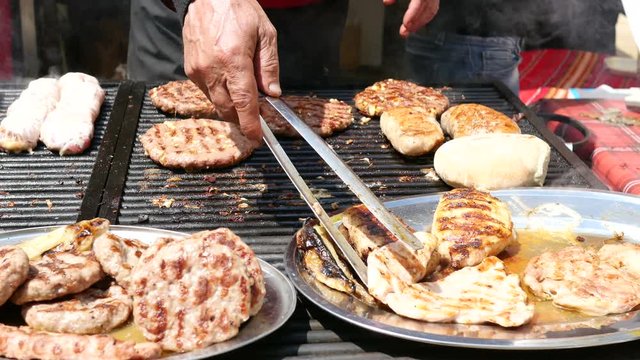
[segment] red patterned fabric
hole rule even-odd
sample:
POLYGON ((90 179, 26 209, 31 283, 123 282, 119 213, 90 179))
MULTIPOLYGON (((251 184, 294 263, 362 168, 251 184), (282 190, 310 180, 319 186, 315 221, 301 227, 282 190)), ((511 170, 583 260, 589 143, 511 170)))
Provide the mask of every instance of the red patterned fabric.
POLYGON ((606 84, 614 88, 626 88, 640 86, 640 82, 637 78, 613 74, 607 70, 604 64, 604 58, 608 55, 590 52, 559 49, 547 49, 543 50, 522 51, 522 60, 519 66, 520 78, 520 99, 526 104, 532 104, 543 98, 567 98, 569 88, 593 88, 606 84))
POLYGON ((263 8, 288 8, 299 7, 308 5, 320 2, 322 0, 257 0, 263 8))
MULTIPOLYGON (((592 132, 588 147, 592 152, 582 155, 590 158, 592 170, 612 190, 635 194, 640 194, 640 113, 632 111, 626 107, 624 101, 618 100, 546 100, 540 110, 547 112, 551 112, 564 115, 578 120, 592 132), (629 125, 605 122, 603 120, 612 118, 624 119, 628 122, 634 122, 638 125, 629 125)), ((563 135, 566 141, 576 141, 579 134, 575 131, 568 131, 563 135)), ((550 123, 548 125, 552 131, 559 135, 561 125, 550 123)))

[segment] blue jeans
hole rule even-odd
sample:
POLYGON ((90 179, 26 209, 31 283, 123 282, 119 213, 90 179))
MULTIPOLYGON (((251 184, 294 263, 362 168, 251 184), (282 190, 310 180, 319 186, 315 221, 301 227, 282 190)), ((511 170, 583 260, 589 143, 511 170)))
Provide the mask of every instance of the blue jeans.
POLYGON ((497 80, 502 82, 518 96, 519 90, 519 78, 518 65, 521 59, 520 53, 522 45, 521 39, 517 37, 487 37, 460 35, 449 33, 428 34, 423 30, 409 36, 406 42, 406 50, 411 80, 425 84, 445 84, 497 80))

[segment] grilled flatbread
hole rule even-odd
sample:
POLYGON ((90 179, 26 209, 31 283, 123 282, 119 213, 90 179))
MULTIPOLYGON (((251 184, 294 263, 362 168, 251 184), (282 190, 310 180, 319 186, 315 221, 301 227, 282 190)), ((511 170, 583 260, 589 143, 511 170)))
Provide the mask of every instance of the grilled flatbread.
POLYGON ((408 81, 388 79, 376 83, 355 95, 354 99, 356 107, 361 113, 370 116, 379 116, 385 111, 399 107, 421 107, 435 116, 439 116, 449 105, 449 99, 438 90, 428 87, 424 87, 408 81))
POLYGON ((188 170, 228 167, 236 164, 248 157, 258 145, 245 137, 242 133, 238 125, 227 122, 205 119, 186 119, 188 120, 170 121, 152 126, 140 139, 147 155, 155 162, 167 168, 182 168, 188 170))
POLYGON ((217 116, 215 108, 202 91, 190 80, 182 80, 180 81, 172 81, 149 90, 149 95, 154 106, 164 112, 175 116, 178 115, 186 117, 205 118, 216 118, 217 116))

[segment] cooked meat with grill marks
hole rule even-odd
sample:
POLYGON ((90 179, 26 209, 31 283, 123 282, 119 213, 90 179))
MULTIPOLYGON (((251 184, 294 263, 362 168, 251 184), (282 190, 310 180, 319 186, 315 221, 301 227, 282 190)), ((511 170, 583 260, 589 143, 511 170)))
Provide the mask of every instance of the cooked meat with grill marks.
POLYGON ((98 334, 108 332, 127 321, 131 313, 132 299, 123 288, 117 285, 112 285, 109 289, 103 290, 90 288, 81 293, 74 295, 71 299, 57 302, 29 304, 23 306, 22 314, 27 324, 35 329, 58 333, 85 334, 98 334))
POLYGON ((405 155, 412 156, 418 156, 423 155, 433 150, 442 144, 445 140, 443 132, 433 114, 422 108, 418 107, 404 107, 387 110, 381 114, 380 121, 381 130, 397 151, 405 155))
POLYGON ((82 292, 101 279, 103 275, 99 264, 92 253, 75 254, 63 252, 46 254, 40 260, 31 261, 27 280, 16 290, 11 298, 12 303, 20 305, 30 302, 50 300, 67 295, 82 292))
POLYGON ((453 138, 457 138, 465 136, 495 133, 520 133, 520 129, 516 122, 504 114, 486 106, 478 104, 462 104, 451 107, 442 114, 441 119, 442 129, 453 138))
POLYGON ((21 249, 15 246, 0 246, 0 306, 4 304, 12 295, 17 288, 27 279, 29 270, 29 260, 25 252, 21 249))
MULTIPOLYGON (((556 306, 577 311, 594 316, 627 312, 633 309, 640 304, 640 284, 637 277, 631 276, 623 270, 625 261, 614 260, 612 264, 599 258, 598 253, 592 248, 585 248, 578 246, 571 246, 556 252, 546 252, 530 260, 523 275, 523 283, 537 296, 544 299, 551 299, 556 306), (616 265, 622 265, 619 269, 616 265)), ((603 257, 610 261, 613 260, 608 248, 603 251, 603 257)))
POLYGON ((10 358, 23 359, 64 360, 111 359, 150 359, 159 358, 161 354, 161 349, 159 345, 154 343, 136 343, 132 341, 120 341, 108 335, 90 335, 60 334, 37 331, 27 327, 16 327, 0 324, 0 355, 10 358))
POLYGON ((438 251, 442 257, 446 261, 454 268, 460 268, 479 264, 484 258, 498 254, 507 247, 514 238, 513 225, 509 208, 505 203, 487 193, 469 188, 458 188, 443 194, 436 209, 431 232, 439 241, 438 251))
POLYGON ((433 115, 438 117, 449 105, 449 99, 439 91, 435 89, 427 87, 423 87, 409 81, 390 79, 381 81, 377 82, 355 95, 354 99, 356 108, 362 113, 369 116, 380 116, 383 112, 394 108, 403 107, 421 107, 433 115))
POLYGON ((205 119, 186 119, 188 120, 170 121, 154 125, 140 138, 145 151, 152 160, 161 165, 168 168, 180 168, 191 170, 226 167, 236 164, 248 157, 258 145, 244 136, 237 124, 221 121, 205 119))
POLYGON ((234 252, 234 254, 240 257, 247 269, 250 281, 251 293, 251 304, 250 315, 254 315, 258 313, 263 304, 266 292, 263 273, 258 260, 252 249, 230 230, 226 228, 220 228, 215 230, 198 232, 190 236, 194 239, 201 239, 201 241, 214 244, 218 244, 226 246, 234 252))
POLYGON ((149 96, 153 105, 162 111, 174 116, 178 115, 186 117, 203 118, 215 119, 217 116, 216 110, 213 104, 200 89, 197 85, 190 80, 179 80, 170 82, 153 88, 149 90, 149 96))
POLYGON ((143 253, 148 247, 148 245, 137 240, 123 238, 111 233, 105 233, 96 239, 93 244, 93 250, 97 259, 100 264, 103 271, 108 275, 114 278, 118 284, 126 289, 129 289, 130 276, 133 269, 138 262, 143 253))
POLYGON ((179 240, 161 239, 157 241, 147 249, 133 271, 131 279, 131 291, 134 297, 134 320, 147 340, 159 343, 163 349, 182 352, 204 347, 216 342, 224 341, 236 335, 242 323, 249 318, 251 307, 251 282, 248 271, 243 260, 228 247, 211 241, 204 241, 200 238, 187 237, 179 240))
POLYGON ((640 282, 640 244, 630 243, 611 244, 606 244, 599 249, 598 254, 600 260, 605 262, 620 270, 631 277, 636 282, 640 282))
MULTIPOLYGON (((288 95, 280 98, 308 125, 319 135, 326 138, 335 132, 344 130, 353 123, 353 118, 351 106, 342 101, 335 99, 326 99, 309 96, 300 96, 288 95)), ((260 111, 262 115, 272 132, 276 135, 292 137, 299 137, 298 132, 264 99, 260 99, 260 111)))

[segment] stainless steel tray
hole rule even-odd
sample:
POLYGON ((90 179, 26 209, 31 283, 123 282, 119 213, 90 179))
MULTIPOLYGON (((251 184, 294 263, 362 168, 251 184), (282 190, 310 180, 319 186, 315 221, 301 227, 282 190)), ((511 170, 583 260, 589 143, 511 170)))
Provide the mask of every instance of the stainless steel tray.
MULTIPOLYGON (((590 318, 577 321, 540 323, 509 329, 491 325, 469 325, 428 323, 405 318, 383 309, 369 306, 350 296, 326 287, 307 274, 300 262, 294 240, 290 243, 285 256, 285 271, 299 292, 322 309, 346 321, 369 330, 391 336, 420 342, 459 347, 514 350, 577 348, 625 342, 640 338, 640 313, 635 311, 624 314, 590 318)), ((609 237, 623 233, 626 241, 640 243, 640 197, 603 191, 561 188, 527 188, 514 190, 492 191, 493 195, 505 201, 510 207, 516 229, 530 229, 541 228, 552 231, 570 230, 578 235, 609 237)), ((440 195, 436 194, 386 202, 386 206, 416 230, 430 229, 434 214, 440 195)))
MULTIPOLYGON (((295 290, 287 278, 273 266, 260 259, 260 264, 264 274, 266 290, 266 295, 264 304, 259 313, 252 317, 242 326, 238 335, 227 341, 215 344, 205 348, 185 353, 171 354, 163 359, 184 360, 202 359, 221 354, 250 344, 270 334, 283 325, 290 317, 295 310, 296 302, 296 294, 295 290)), ((158 237, 173 237, 177 238, 189 235, 184 233, 152 228, 129 226, 112 225, 109 230, 119 236, 135 239, 148 243, 154 242, 158 237)), ((0 246, 18 243, 54 230, 58 226, 49 226, 24 229, 0 233, 0 246)))

